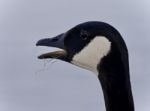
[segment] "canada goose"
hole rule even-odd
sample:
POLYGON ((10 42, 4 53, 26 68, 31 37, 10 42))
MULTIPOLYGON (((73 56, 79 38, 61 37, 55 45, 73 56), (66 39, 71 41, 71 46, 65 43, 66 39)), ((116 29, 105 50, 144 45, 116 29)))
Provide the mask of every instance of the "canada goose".
POLYGON ((62 49, 62 51, 48 52, 50 53, 43 54, 38 57, 40 59, 54 58, 68 62, 91 71, 97 76, 101 84, 104 96, 106 109, 108 111, 134 111, 134 106, 131 88, 130 78, 129 74, 129 70, 128 51, 125 43, 123 39, 119 33, 115 28, 108 24, 103 22, 93 21, 89 21, 91 22, 86 22, 78 25, 74 27, 68 31, 57 36, 53 38, 50 38, 39 40, 36 45, 39 46, 45 46, 56 47, 62 49))

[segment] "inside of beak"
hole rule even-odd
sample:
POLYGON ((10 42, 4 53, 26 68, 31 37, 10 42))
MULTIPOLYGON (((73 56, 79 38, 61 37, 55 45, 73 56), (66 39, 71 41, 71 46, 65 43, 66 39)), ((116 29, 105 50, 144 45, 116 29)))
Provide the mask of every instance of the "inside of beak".
POLYGON ((38 56, 39 59, 47 59, 51 58, 58 59, 65 59, 67 55, 67 52, 64 50, 60 51, 57 51, 45 53, 38 56))

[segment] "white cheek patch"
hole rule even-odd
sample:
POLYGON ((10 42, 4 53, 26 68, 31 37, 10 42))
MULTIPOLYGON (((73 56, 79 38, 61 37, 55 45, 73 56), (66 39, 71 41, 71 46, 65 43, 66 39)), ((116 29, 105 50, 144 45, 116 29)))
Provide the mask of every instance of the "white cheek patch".
POLYGON ((98 36, 96 37, 86 46, 78 53, 75 55, 74 56, 71 62, 75 65, 80 66, 78 67, 84 68, 93 72, 97 75, 98 75, 97 66, 101 61, 102 58, 108 54, 111 48, 111 43, 106 37, 102 36, 98 36))

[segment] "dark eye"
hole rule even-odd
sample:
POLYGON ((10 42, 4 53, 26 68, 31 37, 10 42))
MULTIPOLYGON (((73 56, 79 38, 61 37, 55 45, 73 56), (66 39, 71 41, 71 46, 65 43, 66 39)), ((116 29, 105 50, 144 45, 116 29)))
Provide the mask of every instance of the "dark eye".
POLYGON ((82 29, 80 35, 82 39, 83 40, 87 40, 88 39, 90 35, 87 31, 83 30, 82 29))

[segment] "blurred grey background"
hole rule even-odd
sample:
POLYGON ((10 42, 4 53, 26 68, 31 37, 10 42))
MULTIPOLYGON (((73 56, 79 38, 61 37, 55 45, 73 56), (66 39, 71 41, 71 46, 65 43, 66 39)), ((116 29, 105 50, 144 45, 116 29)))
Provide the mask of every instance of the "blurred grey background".
POLYGON ((122 35, 126 42, 129 50, 130 62, 130 69, 132 86, 136 111, 150 111, 150 60, 150 0, 115 0, 111 1, 109 0, 0 0, 0 111, 105 111, 103 96, 100 84, 96 77, 91 72, 78 68, 75 66, 59 61, 42 61, 37 59, 37 53, 42 52, 43 49, 38 48, 34 45, 39 39, 47 37, 52 37, 63 32, 80 23, 93 20, 106 22, 117 28, 122 35))

